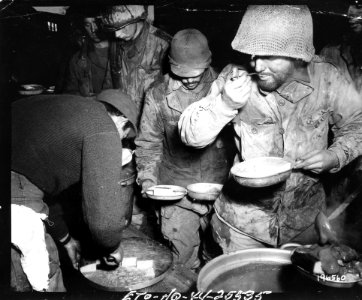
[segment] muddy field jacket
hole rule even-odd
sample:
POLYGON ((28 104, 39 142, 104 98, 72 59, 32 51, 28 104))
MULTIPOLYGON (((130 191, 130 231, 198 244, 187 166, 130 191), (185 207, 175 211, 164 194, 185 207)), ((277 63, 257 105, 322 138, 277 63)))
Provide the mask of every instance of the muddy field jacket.
POLYGON ((130 96, 136 103, 141 114, 146 91, 154 81, 160 76, 162 76, 162 66, 165 55, 172 37, 161 30, 156 28, 146 22, 144 27, 138 38, 132 43, 123 43, 119 41, 111 43, 110 55, 111 63, 111 71, 114 88, 118 88, 130 96))
MULTIPOLYGON (((87 97, 97 94, 103 90, 112 88, 112 82, 110 70, 110 65, 108 59, 105 65, 98 56, 96 50, 91 51, 89 46, 85 45, 81 50, 74 54, 69 63, 69 68, 65 85, 64 93, 79 95, 87 97)), ((103 50, 108 52, 108 47, 103 50)))
MULTIPOLYGON (((264 156, 273 156, 282 157, 294 161, 302 155, 314 150, 327 148, 335 153, 339 160, 339 167, 329 171, 336 172, 357 157, 362 154, 362 101, 352 84, 331 64, 322 62, 317 56, 302 73, 294 74, 293 79, 272 93, 266 94, 262 93, 254 82, 249 102, 238 111, 231 109, 222 99, 221 92, 226 76, 231 71, 232 65, 226 66, 211 88, 210 95, 187 108, 181 117, 179 123, 181 138, 186 144, 196 147, 204 147, 213 141, 220 130, 232 120, 237 136, 236 143, 242 160, 264 156), (333 144, 328 145, 328 132, 330 128, 334 134, 333 144)), ((215 203, 215 209, 222 220, 230 226, 254 238, 272 245, 277 245, 291 240, 314 222, 317 213, 325 207, 325 194, 319 176, 295 169, 288 180, 282 184, 259 189, 243 188, 231 179, 225 185, 222 193, 215 203)))
MULTIPOLYGON (((352 54, 352 50, 351 45, 347 44, 342 44, 338 45, 329 45, 323 48, 320 54, 322 56, 329 62, 335 65, 344 73, 346 77, 354 83, 357 90, 362 98, 362 61, 358 63, 352 54)), ((358 51, 362 51, 361 47, 358 51)), ((362 56, 361 54, 358 55, 362 56)))
POLYGON ((197 149, 184 145, 179 137, 177 124, 180 116, 184 109, 190 104, 206 96, 213 81, 216 79, 217 75, 212 69, 208 69, 205 74, 203 79, 199 86, 193 91, 187 91, 182 87, 182 83, 171 78, 166 74, 164 80, 156 85, 146 95, 145 105, 140 125, 139 135, 136 139, 136 158, 138 170, 138 181, 141 185, 144 180, 150 180, 155 184, 166 184, 177 185, 185 187, 189 184, 199 182, 213 182, 224 183, 232 163, 229 158, 233 158, 233 154, 228 156, 228 151, 233 150, 232 144, 226 147, 225 141, 232 140, 232 137, 226 138, 224 133, 216 137, 212 145, 202 149, 197 149))

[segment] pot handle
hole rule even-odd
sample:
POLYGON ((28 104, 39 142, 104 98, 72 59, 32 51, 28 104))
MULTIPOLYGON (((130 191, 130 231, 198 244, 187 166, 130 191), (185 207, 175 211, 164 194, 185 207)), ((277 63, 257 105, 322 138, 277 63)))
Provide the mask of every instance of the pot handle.
POLYGON ((280 249, 285 250, 294 250, 294 249, 302 246, 301 244, 297 243, 287 243, 282 245, 281 244, 280 249))

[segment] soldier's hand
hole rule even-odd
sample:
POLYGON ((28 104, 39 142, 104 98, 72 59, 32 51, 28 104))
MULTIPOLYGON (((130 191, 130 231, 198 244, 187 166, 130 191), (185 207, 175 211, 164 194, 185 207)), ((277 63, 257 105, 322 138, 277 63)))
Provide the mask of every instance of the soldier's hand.
POLYGON ((243 107, 247 102, 250 97, 251 91, 251 80, 250 76, 247 76, 247 72, 234 67, 228 76, 225 84, 222 91, 222 99, 227 105, 233 109, 239 109, 243 107))
POLYGON ((149 188, 155 185, 153 181, 149 180, 146 180, 142 182, 142 188, 141 193, 142 197, 147 197, 146 192, 149 188))
POLYGON ((103 257, 103 261, 107 266, 111 268, 115 268, 122 262, 123 256, 123 250, 121 244, 122 243, 120 243, 117 249, 111 253, 107 256, 103 257))
POLYGON ((211 209, 211 207, 210 205, 199 203, 193 202, 191 203, 192 209, 192 210, 200 214, 200 215, 204 215, 208 213, 211 209))
POLYGON ((71 237, 69 241, 65 244, 64 243, 64 248, 65 248, 72 264, 74 268, 74 269, 78 269, 79 264, 81 256, 81 247, 79 241, 76 240, 71 237))
POLYGON ((317 174, 328 171, 338 166, 339 162, 337 155, 333 152, 329 150, 315 150, 297 159, 293 169, 299 169, 308 170, 312 172, 317 174))

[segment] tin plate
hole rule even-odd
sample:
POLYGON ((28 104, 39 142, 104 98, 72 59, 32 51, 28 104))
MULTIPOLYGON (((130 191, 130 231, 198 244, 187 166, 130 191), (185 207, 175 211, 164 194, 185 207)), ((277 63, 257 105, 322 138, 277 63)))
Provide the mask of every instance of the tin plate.
POLYGON ((180 186, 172 185, 155 185, 157 186, 150 187, 146 192, 147 197, 148 197, 155 200, 164 200, 168 201, 179 200, 183 198, 187 193, 186 189, 180 186))
POLYGON ((36 95, 41 94, 44 90, 45 89, 44 86, 37 84, 24 84, 22 85, 21 85, 19 90, 18 91, 20 95, 36 95))

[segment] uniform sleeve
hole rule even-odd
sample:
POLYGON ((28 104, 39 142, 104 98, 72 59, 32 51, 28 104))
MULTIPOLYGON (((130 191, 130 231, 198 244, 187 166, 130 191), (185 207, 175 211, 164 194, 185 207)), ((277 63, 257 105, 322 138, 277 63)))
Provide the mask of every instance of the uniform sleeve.
POLYGON ((145 55, 147 55, 151 56, 146 58, 150 61, 151 61, 149 70, 147 72, 146 76, 144 76, 144 80, 143 84, 145 93, 149 90, 153 83, 162 80, 163 75, 165 70, 164 71, 165 65, 165 56, 167 48, 167 44, 165 45, 164 43, 160 43, 156 45, 156 48, 152 54, 151 50, 150 53, 145 55))
POLYGON ((137 180, 139 184, 146 180, 150 180, 157 185, 158 169, 159 162, 161 161, 163 150, 164 129, 160 111, 152 97, 152 90, 145 95, 146 96, 144 108, 140 123, 139 134, 135 141, 136 147, 136 160, 138 173, 137 180))
POLYGON ((225 77, 230 71, 232 66, 228 65, 220 74, 216 80, 212 84, 209 94, 204 98, 192 104, 185 109, 180 118, 178 124, 181 140, 186 144, 194 147, 201 148, 206 146, 212 143, 226 124, 227 124, 237 115, 238 111, 229 107, 222 99, 221 93, 225 82, 225 77))
POLYGON ((334 71, 333 78, 334 88, 330 90, 331 97, 334 102, 331 121, 332 125, 332 129, 334 136, 333 143, 328 149, 337 154, 339 161, 339 168, 332 169, 331 172, 336 172, 362 154, 362 100, 361 95, 359 95, 352 83, 348 82, 346 78, 339 72, 334 71))
POLYGON ((117 248, 121 239, 121 234, 126 225, 126 214, 130 199, 124 199, 121 195, 122 147, 121 140, 117 132, 106 132, 86 137, 84 141, 82 155, 82 181, 83 203, 83 213, 85 220, 89 227, 92 236, 97 245, 107 251, 112 251, 117 248))

